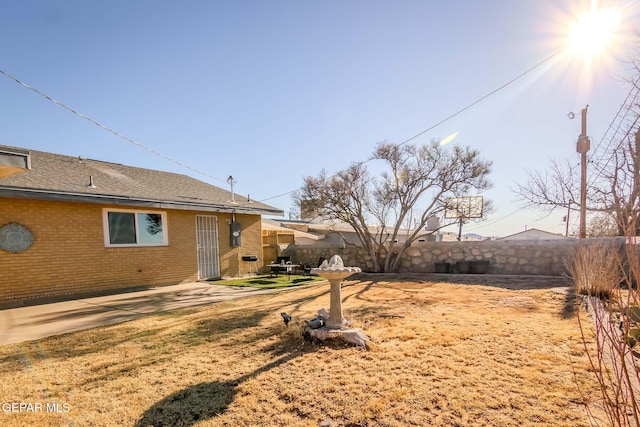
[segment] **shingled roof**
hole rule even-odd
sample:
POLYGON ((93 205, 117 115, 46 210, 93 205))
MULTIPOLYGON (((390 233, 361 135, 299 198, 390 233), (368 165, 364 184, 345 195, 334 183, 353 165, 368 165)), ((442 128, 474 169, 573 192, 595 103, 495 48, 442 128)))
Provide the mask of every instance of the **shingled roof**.
POLYGON ((8 172, 0 174, 0 197, 16 197, 73 201, 191 210, 279 215, 283 215, 283 210, 258 202, 250 202, 246 196, 235 195, 233 204, 231 192, 185 175, 122 165, 83 158, 67 156, 0 145, 0 156, 9 159, 4 167, 0 158, 0 173, 3 169, 8 172), (15 168, 14 156, 27 155, 24 168, 15 168))

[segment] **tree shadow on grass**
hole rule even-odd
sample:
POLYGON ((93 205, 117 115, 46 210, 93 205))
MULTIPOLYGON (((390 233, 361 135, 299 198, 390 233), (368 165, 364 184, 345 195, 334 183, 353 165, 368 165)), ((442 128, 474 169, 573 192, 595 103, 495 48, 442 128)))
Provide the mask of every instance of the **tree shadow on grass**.
POLYGON ((167 426, 186 427, 191 426, 198 422, 212 418, 224 412, 234 399, 238 385, 249 379, 289 361, 302 353, 293 352, 279 358, 263 366, 248 374, 242 376, 235 380, 223 382, 218 381, 201 383, 179 391, 157 402, 143 413, 142 417, 136 422, 135 427, 162 427, 167 426))
POLYGON ((348 278, 349 281, 366 282, 370 282, 377 285, 381 282, 412 282, 423 285, 430 285, 434 283, 447 283, 465 285, 475 285, 486 286, 517 290, 548 289, 560 287, 569 287, 572 282, 567 276, 519 275, 483 274, 444 274, 422 273, 357 273, 348 278))
POLYGON ((216 381, 198 384, 170 395, 156 403, 144 413, 135 425, 136 427, 186 426, 191 426, 197 422, 211 418, 223 412, 234 397, 237 383, 231 382, 220 382, 216 381))
POLYGON ((581 301, 580 297, 576 293, 576 289, 574 284, 566 290, 564 302, 562 310, 561 315, 563 319, 569 319, 575 316, 577 313, 578 308, 581 301))
MULTIPOLYGON (((307 353, 316 351, 317 347, 306 344, 294 326, 290 324, 288 333, 283 331, 282 327, 272 327, 270 332, 277 335, 278 339, 264 349, 271 354, 274 359, 251 372, 229 381, 216 381, 199 383, 174 393, 160 400, 147 409, 135 424, 136 427, 149 427, 175 426, 186 427, 215 417, 225 412, 230 404, 234 401, 238 386, 242 383, 307 353)), ((253 326, 267 314, 275 315, 278 311, 268 303, 260 307, 247 325, 237 324, 231 325, 230 331, 236 331, 240 327, 253 326)), ((254 333, 239 337, 233 345, 243 342, 256 342, 270 333, 260 329, 254 333)), ((214 319, 212 323, 208 321, 200 324, 206 331, 212 329, 220 333, 219 325, 214 319)), ((303 303, 308 298, 301 298, 293 301, 297 303, 303 303)))

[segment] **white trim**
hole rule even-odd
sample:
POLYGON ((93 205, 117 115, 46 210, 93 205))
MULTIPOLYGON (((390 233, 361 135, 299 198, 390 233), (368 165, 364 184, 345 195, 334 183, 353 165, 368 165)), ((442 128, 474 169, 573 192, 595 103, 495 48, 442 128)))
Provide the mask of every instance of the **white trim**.
POLYGON ((103 227, 104 243, 105 247, 149 247, 168 246, 169 237, 168 232, 167 215, 165 211, 143 210, 108 208, 103 208, 103 227), (140 214, 161 214, 163 239, 162 243, 145 243, 123 244, 112 244, 110 240, 108 212, 117 212, 130 213, 134 214, 135 224, 136 239, 139 243, 139 233, 137 215, 140 214))

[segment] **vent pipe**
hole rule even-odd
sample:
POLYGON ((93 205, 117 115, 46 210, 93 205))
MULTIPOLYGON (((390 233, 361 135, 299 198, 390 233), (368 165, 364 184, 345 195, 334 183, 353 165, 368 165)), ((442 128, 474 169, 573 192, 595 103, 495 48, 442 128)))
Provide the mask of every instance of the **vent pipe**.
POLYGON ((238 183, 233 179, 234 178, 230 175, 227 180, 227 183, 230 184, 231 190, 231 203, 235 203, 234 186, 235 183, 238 183))

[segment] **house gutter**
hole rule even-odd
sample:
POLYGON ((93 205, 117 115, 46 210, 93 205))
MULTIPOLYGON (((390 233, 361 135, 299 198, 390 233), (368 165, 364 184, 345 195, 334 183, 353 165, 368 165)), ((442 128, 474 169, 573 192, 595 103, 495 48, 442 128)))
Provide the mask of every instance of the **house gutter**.
POLYGON ((226 213, 237 213, 275 215, 284 216, 284 211, 278 209, 267 207, 260 207, 250 208, 239 205, 228 205, 174 201, 133 198, 125 196, 92 194, 83 194, 48 190, 15 188, 0 187, 0 197, 12 197, 29 199, 92 203, 103 204, 111 204, 127 206, 168 209, 202 211, 226 213))

